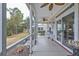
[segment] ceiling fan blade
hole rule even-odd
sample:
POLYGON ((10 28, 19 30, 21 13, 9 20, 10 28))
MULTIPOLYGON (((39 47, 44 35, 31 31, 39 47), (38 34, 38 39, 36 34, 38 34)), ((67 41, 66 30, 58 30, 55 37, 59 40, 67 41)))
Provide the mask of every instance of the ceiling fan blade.
POLYGON ((50 3, 44 3, 44 4, 39 7, 42 8, 48 5, 50 3))
POLYGON ((49 6, 49 10, 50 12, 53 8, 53 4, 52 2, 49 6))
POLYGON ((66 4, 64 3, 55 3, 55 4, 60 6, 66 4))

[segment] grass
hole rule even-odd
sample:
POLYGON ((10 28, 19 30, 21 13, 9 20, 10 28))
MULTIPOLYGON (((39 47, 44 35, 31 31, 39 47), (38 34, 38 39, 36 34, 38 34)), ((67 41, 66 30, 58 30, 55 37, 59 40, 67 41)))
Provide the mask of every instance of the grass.
POLYGON ((22 33, 17 34, 10 36, 8 36, 6 41, 8 42, 6 44, 7 46, 12 44, 24 37, 28 35, 30 33, 24 32, 22 33))

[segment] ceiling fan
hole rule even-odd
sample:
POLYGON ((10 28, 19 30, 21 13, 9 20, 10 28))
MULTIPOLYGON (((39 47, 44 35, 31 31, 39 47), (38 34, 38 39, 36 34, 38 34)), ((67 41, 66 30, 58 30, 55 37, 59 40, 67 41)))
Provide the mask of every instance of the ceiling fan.
POLYGON ((53 8, 53 6, 54 4, 60 6, 64 5, 66 3, 45 3, 39 7, 42 8, 48 5, 49 9, 50 12, 53 8))

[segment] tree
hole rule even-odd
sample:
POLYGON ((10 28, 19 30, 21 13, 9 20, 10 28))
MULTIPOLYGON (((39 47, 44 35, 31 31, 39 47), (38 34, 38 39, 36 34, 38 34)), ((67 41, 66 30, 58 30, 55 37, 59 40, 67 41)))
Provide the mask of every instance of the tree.
POLYGON ((25 20, 26 27, 28 32, 29 32, 30 26, 30 18, 28 16, 25 20))
POLYGON ((23 14, 21 12, 18 8, 12 8, 14 9, 9 8, 9 9, 6 10, 10 13, 10 19, 7 20, 7 30, 8 28, 7 32, 11 31, 10 34, 12 35, 13 34, 17 34, 18 30, 18 25, 22 22, 23 18, 23 14))

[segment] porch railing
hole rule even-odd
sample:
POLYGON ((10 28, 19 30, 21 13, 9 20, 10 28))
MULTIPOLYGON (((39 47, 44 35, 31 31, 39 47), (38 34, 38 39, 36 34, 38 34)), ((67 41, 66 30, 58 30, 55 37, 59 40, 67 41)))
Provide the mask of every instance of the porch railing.
POLYGON ((29 39, 30 41, 30 36, 32 36, 32 41, 34 38, 34 33, 30 34, 27 36, 23 38, 12 44, 6 47, 7 53, 12 49, 17 47, 15 46, 21 45, 25 45, 26 44, 29 39))

